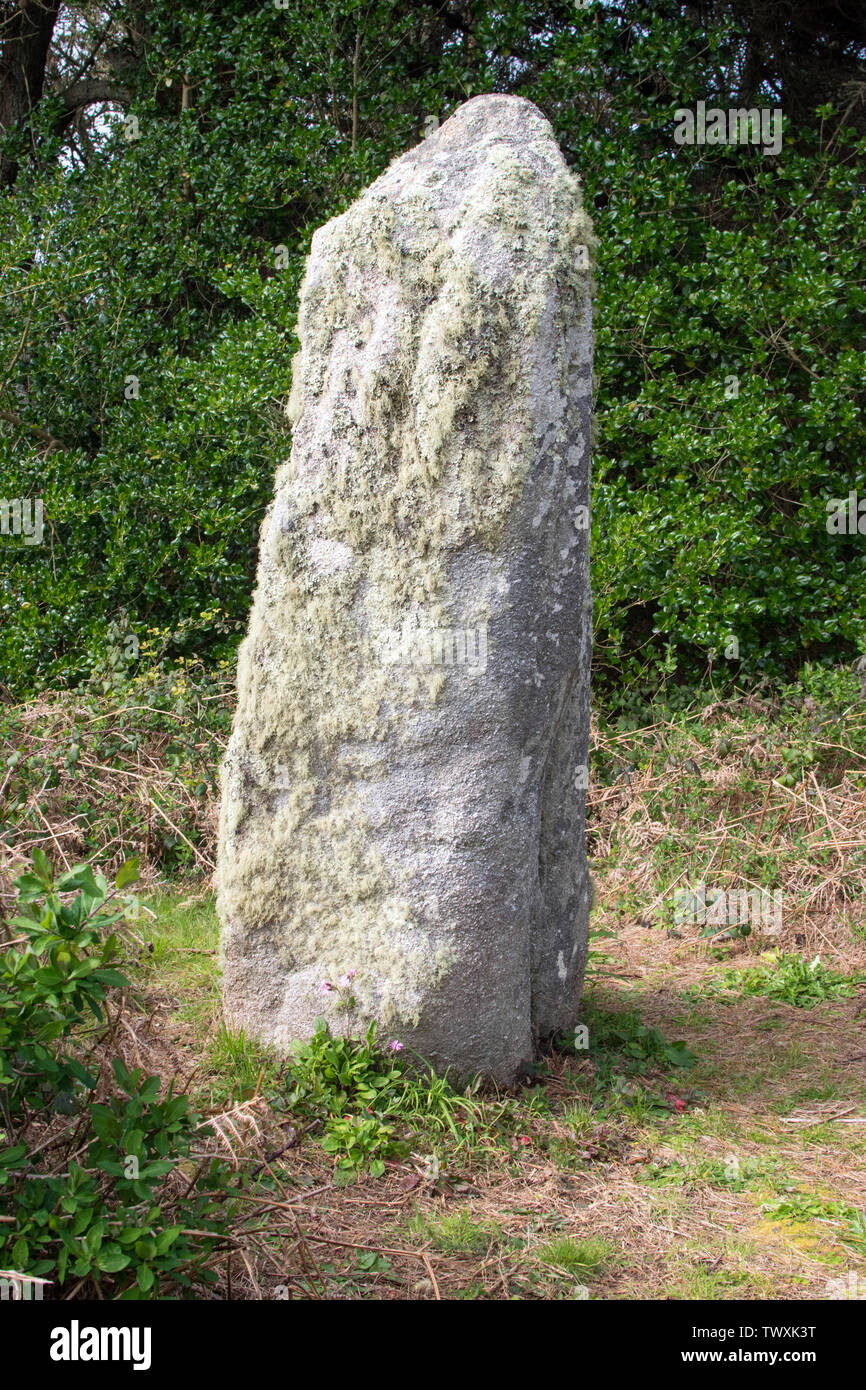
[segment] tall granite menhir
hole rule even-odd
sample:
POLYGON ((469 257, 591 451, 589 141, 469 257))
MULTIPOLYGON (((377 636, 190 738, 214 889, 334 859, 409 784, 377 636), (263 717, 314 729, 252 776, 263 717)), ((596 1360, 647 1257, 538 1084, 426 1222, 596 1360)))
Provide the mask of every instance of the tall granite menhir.
POLYGON ((355 969, 356 1026, 375 1016, 384 1039, 397 1038, 441 1067, 513 1081, 550 1035, 574 1025, 586 958, 589 898, 584 832, 591 618, 588 566, 589 451, 592 374, 590 288, 592 234, 576 177, 569 173, 544 116, 526 100, 493 94, 468 101, 436 132, 398 160, 342 215, 315 232, 303 284, 289 414, 294 426, 291 456, 277 471, 274 500, 262 527, 257 591, 239 660, 237 716, 224 765, 218 880, 228 1022, 283 1047, 312 1032, 316 1016, 333 1014, 338 996, 321 985, 355 969))

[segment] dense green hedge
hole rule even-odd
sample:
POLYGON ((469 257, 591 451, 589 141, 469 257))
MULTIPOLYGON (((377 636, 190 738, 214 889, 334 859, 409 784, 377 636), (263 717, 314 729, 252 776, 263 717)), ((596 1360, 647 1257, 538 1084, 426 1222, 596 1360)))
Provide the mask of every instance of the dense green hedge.
POLYGON ((13 694, 82 680, 99 654, 107 624, 120 616, 141 639, 157 628, 177 654, 225 655, 244 625, 253 581, 257 535, 276 465, 291 445, 281 405, 288 391, 298 284, 313 228, 342 208, 421 132, 423 121, 486 89, 529 95, 549 116, 568 159, 581 172, 600 238, 593 547, 599 672, 615 679, 700 678, 714 650, 714 680, 790 669, 804 658, 850 659, 857 651, 864 596, 863 538, 827 535, 826 500, 866 488, 858 394, 864 371, 863 142, 827 107, 808 129, 788 127, 778 159, 753 146, 676 146, 673 111, 715 97, 729 67, 731 34, 695 30, 672 3, 480 7, 472 41, 435 20, 439 6, 365 5, 354 84, 355 4, 273 6, 229 0, 213 13, 158 0, 149 7, 146 57, 129 78, 140 136, 128 140, 120 112, 83 168, 51 149, 51 101, 33 119, 41 156, 0 199, 0 368, 0 472, 3 497, 42 497, 46 532, 41 547, 0 537, 0 664, 13 694), (184 75, 193 90, 186 112, 173 97, 184 75), (740 643, 738 661, 723 656, 732 636, 740 643))

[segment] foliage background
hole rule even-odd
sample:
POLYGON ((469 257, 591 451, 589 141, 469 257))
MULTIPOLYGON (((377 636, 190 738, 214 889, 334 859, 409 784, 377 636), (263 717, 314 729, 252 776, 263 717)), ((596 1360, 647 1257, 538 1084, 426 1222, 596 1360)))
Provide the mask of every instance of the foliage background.
MULTIPOLYGON (((173 0, 40 6, 56 15, 37 100, 6 116, 0 201, 0 472, 2 497, 43 497, 46 529, 42 546, 0 540, 0 660, 7 692, 16 697, 85 680, 101 658, 109 625, 166 656, 228 662, 249 610, 258 534, 276 466, 291 445, 282 405, 288 391, 298 288, 312 232, 422 136, 425 121, 484 91, 512 91, 539 103, 583 184, 600 239, 593 551, 598 684, 623 688, 789 674, 804 660, 850 661, 863 646, 864 537, 826 534, 826 500, 866 488, 860 394, 864 370, 864 35, 842 7, 748 3, 418 4, 410 8, 390 0, 179 5, 173 0), (673 111, 696 103, 783 107, 785 144, 777 159, 752 146, 675 146, 673 111), (738 662, 721 655, 731 635, 741 644, 738 662), (739 377, 739 397, 726 399, 725 379, 739 377), (138 377, 138 399, 126 399, 129 377, 138 377)), ((4 3, 2 72, 14 75, 14 20, 35 6, 4 3)))

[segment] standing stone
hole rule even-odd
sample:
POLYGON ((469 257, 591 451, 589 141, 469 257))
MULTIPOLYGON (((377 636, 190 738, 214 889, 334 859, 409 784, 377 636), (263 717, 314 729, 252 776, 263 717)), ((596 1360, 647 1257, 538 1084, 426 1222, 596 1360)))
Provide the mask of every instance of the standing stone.
POLYGON ((512 1082, 549 1036, 574 1025, 586 958, 589 899, 584 833, 591 619, 588 567, 589 452, 592 373, 590 294, 591 226, 546 118, 524 99, 494 95, 472 99, 417 147, 401 157, 343 214, 315 232, 303 284, 289 414, 294 426, 291 456, 277 472, 274 500, 263 524, 257 590, 238 669, 238 708, 224 769, 217 896, 223 925, 225 1010, 229 1023, 283 1047, 308 1034, 337 1001, 320 984, 355 969, 356 1030, 367 1017, 441 1067, 512 1082))

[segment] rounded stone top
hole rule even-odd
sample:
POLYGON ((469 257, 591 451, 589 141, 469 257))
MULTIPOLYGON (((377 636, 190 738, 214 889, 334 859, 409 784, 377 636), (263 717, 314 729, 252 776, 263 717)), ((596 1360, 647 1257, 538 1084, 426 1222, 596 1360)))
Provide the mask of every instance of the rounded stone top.
POLYGON ((490 93, 471 98, 460 106, 429 139, 444 141, 458 140, 462 143, 491 136, 524 140, 529 136, 553 138, 552 128, 548 120, 534 103, 522 97, 496 93, 490 93))

